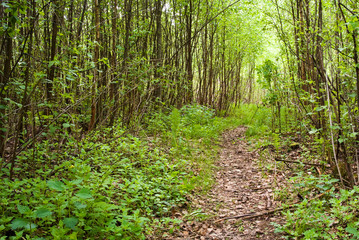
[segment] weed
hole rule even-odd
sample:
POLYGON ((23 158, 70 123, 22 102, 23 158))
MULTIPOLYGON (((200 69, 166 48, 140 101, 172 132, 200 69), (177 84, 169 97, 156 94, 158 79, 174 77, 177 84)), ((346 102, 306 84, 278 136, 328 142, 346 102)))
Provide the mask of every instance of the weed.
MULTIPOLYGON (((143 136, 135 136, 130 134, 118 124, 111 128, 100 129, 92 132, 79 142, 68 134, 58 137, 68 139, 63 143, 44 141, 36 144, 36 149, 30 149, 21 153, 16 160, 25 166, 13 182, 8 179, 8 168, 3 168, 1 174, 3 181, 0 188, 0 239, 143 239, 162 228, 171 233, 178 225, 178 220, 167 217, 172 209, 186 204, 186 196, 194 189, 205 192, 212 184, 213 165, 217 149, 207 147, 218 140, 221 131, 235 125, 236 119, 222 119, 214 116, 214 111, 205 107, 195 105, 172 110, 170 114, 160 112, 147 119, 146 129, 142 131, 143 136), (148 135, 155 136, 150 139, 148 135)), ((195 218, 206 219, 208 215, 197 213, 195 218)))
POLYGON ((307 176, 300 174, 296 177, 291 179, 295 184, 295 191, 299 193, 306 198, 296 207, 294 211, 288 211, 284 213, 287 221, 284 225, 276 225, 278 232, 287 233, 287 239, 297 238, 304 239, 349 239, 358 238, 358 232, 359 220, 356 213, 359 209, 358 207, 359 197, 359 189, 356 185, 352 190, 342 189, 337 192, 333 186, 339 180, 331 178, 328 174, 317 177, 311 175, 307 176), (314 199, 310 201, 307 200, 315 195, 324 194, 321 198, 314 199))

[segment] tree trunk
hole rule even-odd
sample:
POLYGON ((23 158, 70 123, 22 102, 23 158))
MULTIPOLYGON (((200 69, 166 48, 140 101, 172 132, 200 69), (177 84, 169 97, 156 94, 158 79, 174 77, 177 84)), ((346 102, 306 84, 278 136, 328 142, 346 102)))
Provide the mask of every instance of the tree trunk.
POLYGON ((60 25, 62 20, 64 9, 64 4, 59 2, 60 1, 56 0, 53 2, 55 9, 53 15, 52 26, 51 45, 50 54, 50 58, 49 60, 52 65, 51 66, 48 70, 47 76, 46 89, 46 97, 48 101, 52 101, 53 99, 53 83, 55 75, 56 65, 54 62, 58 47, 57 42, 57 38, 59 30, 60 25), (62 4, 61 6, 59 5, 62 4))
MULTIPOLYGON (((7 104, 4 100, 5 96, 6 98, 6 93, 5 88, 8 84, 10 79, 11 66, 11 62, 13 57, 13 41, 11 36, 7 33, 6 33, 4 37, 5 53, 5 58, 3 67, 3 71, 0 75, 0 87, 1 91, 0 94, 0 157, 3 157, 6 144, 8 127, 7 126, 7 119, 5 110, 7 104)), ((12 17, 10 11, 9 16, 9 26, 11 26, 10 19, 12 17)))
POLYGON ((99 8, 100 8, 99 4, 99 0, 93 0, 94 6, 94 10, 93 8, 94 13, 95 23, 95 41, 96 39, 94 54, 94 58, 93 60, 95 64, 95 67, 93 72, 93 76, 91 90, 92 99, 91 104, 91 117, 89 125, 89 131, 93 129, 95 129, 94 128, 96 124, 96 112, 97 114, 96 105, 97 95, 96 91, 98 79, 98 73, 99 65, 98 61, 99 57, 100 32, 99 8))
POLYGON ((193 4, 192 0, 189 0, 189 1, 185 7, 186 19, 186 36, 187 40, 186 45, 186 67, 187 77, 185 87, 186 85, 185 104, 191 103, 190 102, 192 101, 193 97, 193 81, 192 60, 192 20, 193 8, 193 4))

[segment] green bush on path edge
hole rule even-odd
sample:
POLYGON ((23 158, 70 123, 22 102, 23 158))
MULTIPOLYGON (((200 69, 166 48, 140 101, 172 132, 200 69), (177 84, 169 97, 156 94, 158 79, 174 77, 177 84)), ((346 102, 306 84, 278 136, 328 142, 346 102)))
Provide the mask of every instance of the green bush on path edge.
POLYGON ((18 177, 13 181, 9 180, 7 167, 3 168, 1 173, 2 183, 0 187, 0 239, 145 239, 145 236, 156 234, 158 230, 174 225, 179 221, 170 217, 170 210, 186 204, 186 197, 193 189, 206 191, 211 184, 213 163, 216 149, 209 148, 218 138, 221 131, 239 124, 236 117, 223 119, 214 116, 214 111, 200 105, 189 105, 179 110, 173 109, 169 114, 159 113, 152 115, 146 120, 148 127, 135 136, 130 134, 118 124, 114 127, 95 131, 87 135, 85 139, 78 141, 66 133, 67 143, 60 145, 59 141, 45 140, 37 144, 35 148, 24 151, 16 158, 16 164, 23 167, 15 169, 18 177))

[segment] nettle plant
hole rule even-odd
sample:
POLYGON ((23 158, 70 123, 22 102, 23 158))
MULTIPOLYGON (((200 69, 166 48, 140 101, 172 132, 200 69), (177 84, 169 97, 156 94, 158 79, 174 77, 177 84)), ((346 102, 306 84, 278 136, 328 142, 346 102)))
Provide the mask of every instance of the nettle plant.
MULTIPOLYGON (((19 178, 13 181, 7 180, 5 171, 0 188, 0 239, 143 239, 155 227, 169 221, 164 218, 172 208, 185 202, 186 189, 183 185, 183 180, 187 174, 185 170, 186 160, 175 159, 160 148, 156 146, 149 147, 149 143, 130 135, 126 135, 122 129, 113 127, 89 134, 85 139, 79 142, 69 141, 60 148, 61 154, 55 154, 53 149, 48 148, 48 143, 37 144, 37 167, 32 175, 27 173, 31 167, 24 169, 24 173, 19 174, 19 178), (42 159, 42 155, 49 156, 42 159)), ((32 160, 33 151, 30 149, 22 153, 18 161, 32 160)))
POLYGON ((359 220, 357 212, 359 211, 359 188, 356 186, 351 190, 344 189, 336 190, 334 186, 340 180, 331 178, 328 174, 317 177, 312 175, 306 176, 300 174, 296 177, 291 179, 295 184, 295 192, 300 193, 305 199, 301 203, 297 205, 294 211, 289 210, 285 212, 286 222, 284 225, 276 225, 278 232, 286 233, 286 239, 291 239, 295 238, 302 239, 346 239, 350 240, 359 238, 359 220), (320 198, 313 198, 320 194, 324 195, 320 198))
MULTIPOLYGON (((101 236, 102 229, 106 229, 111 221, 114 221, 117 214, 113 210, 119 207, 110 203, 107 199, 96 192, 90 185, 85 186, 81 183, 85 180, 81 178, 70 181, 51 180, 45 181, 39 178, 11 182, 5 182, 6 188, 2 189, 2 210, 3 216, 9 215, 0 219, 3 230, 7 230, 6 235, 10 236, 14 235, 18 237, 51 236, 55 239, 76 239, 77 237, 92 236, 101 236), (9 199, 15 190, 19 195, 9 199), (12 214, 7 214, 10 209, 12 214), (10 229, 6 228, 7 225, 10 229)), ((114 227, 110 230, 115 233, 121 232, 114 227)))
POLYGON ((48 134, 57 135, 37 143, 34 149, 25 150, 16 158, 16 165, 22 164, 23 168, 16 169, 17 175, 13 182, 9 180, 7 168, 3 168, 1 176, 4 180, 0 187, 0 239, 144 239, 162 228, 172 231, 169 227, 178 226, 178 220, 169 218, 171 210, 186 203, 186 196, 193 188, 196 180, 202 185, 207 173, 203 173, 194 179, 192 163, 203 164, 202 169, 206 169, 207 164, 213 152, 206 151, 206 155, 199 158, 197 152, 203 152, 204 144, 219 136, 220 131, 229 126, 231 121, 214 117, 214 111, 205 107, 197 106, 186 106, 181 109, 173 109, 170 114, 159 113, 152 118, 161 121, 156 123, 149 121, 148 131, 155 128, 150 124, 157 124, 161 129, 154 132, 155 138, 142 138, 131 135, 118 125, 89 133, 84 139, 78 141, 67 131, 75 126, 65 125, 67 132, 61 133, 61 128, 48 134), (61 142, 52 139, 66 139, 61 142))

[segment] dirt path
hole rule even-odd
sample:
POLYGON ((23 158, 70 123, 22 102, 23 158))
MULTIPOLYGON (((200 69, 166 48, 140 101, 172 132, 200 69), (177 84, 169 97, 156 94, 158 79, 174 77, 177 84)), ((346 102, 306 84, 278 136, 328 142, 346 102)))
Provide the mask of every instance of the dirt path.
MULTIPOLYGON (((176 237, 169 239, 242 239, 246 240, 255 239, 266 239, 271 240, 278 239, 281 237, 274 233, 274 228, 269 222, 281 222, 280 216, 271 215, 245 220, 240 220, 234 219, 230 220, 218 221, 218 219, 254 212, 260 212, 275 208, 277 203, 273 200, 273 191, 272 189, 274 180, 273 176, 268 176, 264 177, 256 162, 258 158, 258 154, 249 152, 248 147, 244 139, 245 127, 240 127, 234 130, 226 132, 223 136, 222 151, 221 149, 220 158, 217 164, 219 168, 216 177, 216 183, 207 196, 200 196, 192 201, 195 209, 202 209, 192 213, 193 219, 189 213, 183 223, 179 232, 176 233, 176 237)), ((186 211, 180 215, 186 215, 186 211)))

